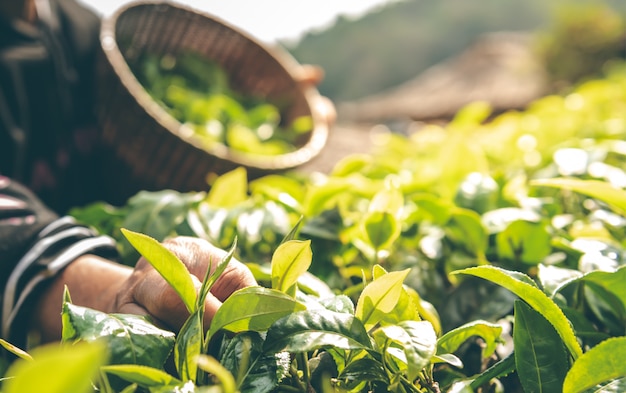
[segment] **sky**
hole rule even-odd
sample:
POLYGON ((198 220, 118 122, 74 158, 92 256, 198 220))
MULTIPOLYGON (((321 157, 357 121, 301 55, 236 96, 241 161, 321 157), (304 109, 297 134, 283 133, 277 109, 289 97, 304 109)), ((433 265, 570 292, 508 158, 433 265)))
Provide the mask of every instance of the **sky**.
MULTIPOLYGON (((324 29, 333 23, 339 15, 351 18, 356 18, 378 7, 395 0, 175 0, 178 2, 218 17, 236 27, 249 33, 258 39, 270 43, 278 41, 292 41, 297 40, 306 32, 324 29)), ((89 6, 103 16, 109 15, 121 6, 129 2, 128 0, 81 0, 81 2, 89 6)))

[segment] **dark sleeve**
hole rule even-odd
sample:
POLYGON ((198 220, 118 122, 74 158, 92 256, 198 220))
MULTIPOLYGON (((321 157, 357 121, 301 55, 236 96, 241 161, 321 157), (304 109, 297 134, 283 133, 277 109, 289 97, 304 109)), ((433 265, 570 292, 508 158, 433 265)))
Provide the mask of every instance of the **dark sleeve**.
POLYGON ((73 207, 87 204, 103 198, 98 178, 102 165, 95 109, 95 75, 97 55, 100 51, 99 38, 100 19, 93 11, 74 0, 51 0, 47 1, 36 1, 39 19, 34 24, 20 23, 4 19, 0 12, 0 173, 19 181, 35 193, 53 211, 63 214, 73 207))
POLYGON ((110 259, 117 259, 117 252, 114 240, 107 236, 101 236, 89 227, 81 225, 69 216, 59 217, 41 203, 32 192, 20 184, 0 175, 0 285, 1 337, 10 340, 16 345, 22 343, 26 329, 26 317, 32 308, 35 296, 49 278, 53 277, 63 268, 80 256, 86 254, 94 254, 110 259))
POLYGON ((74 120, 78 126, 95 123, 95 94, 96 64, 98 57, 100 45, 99 37, 101 22, 100 17, 93 11, 89 5, 72 0, 57 0, 58 8, 58 15, 62 37, 66 54, 71 60, 76 79, 71 85, 72 103, 74 120))

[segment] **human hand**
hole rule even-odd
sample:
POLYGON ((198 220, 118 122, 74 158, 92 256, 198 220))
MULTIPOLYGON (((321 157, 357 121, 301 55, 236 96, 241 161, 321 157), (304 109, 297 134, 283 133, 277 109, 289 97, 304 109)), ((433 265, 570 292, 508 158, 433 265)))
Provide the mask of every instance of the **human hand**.
MULTIPOLYGON (((157 325, 175 330, 179 330, 190 314, 179 296, 146 259, 141 257, 130 275, 121 286, 115 299, 113 312, 150 316, 157 325)), ((202 279, 205 275, 208 267, 213 272, 227 253, 223 250, 200 238, 188 237, 176 237, 163 242, 164 246, 177 256, 189 271, 198 291, 200 288, 202 279)), ((212 319, 220 306, 232 293, 239 289, 257 284, 251 272, 243 263, 232 258, 224 271, 217 279, 206 299, 205 303, 204 326, 208 328, 212 319)))
MULTIPOLYGON (((179 331, 189 314, 178 294, 152 266, 147 260, 141 257, 134 269, 89 253, 81 256, 64 268, 39 297, 32 316, 31 327, 39 331, 43 343, 60 340, 62 335, 62 324, 59 315, 60 303, 67 288, 74 304, 108 313, 122 313, 149 316, 156 325, 172 330, 179 331)), ((187 267, 198 290, 200 286, 209 265, 213 272, 226 253, 226 252, 199 238, 185 237, 177 237, 163 242, 164 246, 174 253, 187 267)), ((205 304, 204 326, 208 329, 211 321, 223 301, 235 291, 241 288, 257 285, 256 281, 250 270, 241 262, 231 259, 225 270, 214 284, 205 304)))

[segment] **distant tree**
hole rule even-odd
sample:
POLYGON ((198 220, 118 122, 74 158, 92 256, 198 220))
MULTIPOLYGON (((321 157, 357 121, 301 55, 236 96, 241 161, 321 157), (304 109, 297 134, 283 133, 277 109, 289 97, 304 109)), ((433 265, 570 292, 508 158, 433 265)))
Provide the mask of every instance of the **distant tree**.
MULTIPOLYGON (((319 87, 321 92, 336 101, 347 101, 380 92, 399 85, 415 77, 430 67, 462 51, 485 33, 500 31, 542 31, 552 27, 553 9, 563 4, 607 4, 626 15, 626 1, 621 0, 401 0, 395 1, 356 20, 340 16, 333 26, 323 31, 311 32, 297 42, 292 42, 284 45, 300 62, 318 64, 324 68, 326 77, 319 87)), ((612 35, 618 27, 612 20, 599 31, 611 30, 597 34, 612 35)), ((575 44, 566 41, 568 32, 563 34, 564 49, 575 44)), ((559 55, 553 50, 543 52, 550 57, 559 55)))
POLYGON ((593 3, 570 5, 560 7, 557 12, 552 26, 540 34, 538 49, 552 82, 556 88, 570 86, 580 81, 601 75, 607 62, 617 59, 624 59, 626 55, 626 21, 620 12, 604 4, 593 3))
POLYGON ((398 85, 418 75, 429 67, 458 53, 470 45, 483 33, 504 30, 530 30, 546 24, 545 0, 404 0, 391 3, 383 8, 375 10, 356 21, 340 16, 328 30, 306 34, 299 42, 285 45, 299 62, 319 64, 326 70, 326 76, 320 87, 321 92, 336 100, 348 100, 363 97, 398 85))

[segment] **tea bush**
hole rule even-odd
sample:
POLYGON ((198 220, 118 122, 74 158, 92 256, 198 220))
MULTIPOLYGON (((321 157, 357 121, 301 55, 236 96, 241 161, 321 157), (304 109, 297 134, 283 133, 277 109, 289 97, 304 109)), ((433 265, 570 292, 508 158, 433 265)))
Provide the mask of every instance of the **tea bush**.
POLYGON ((25 358, 12 364, 2 387, 3 393, 23 392, 24 386, 45 386, 53 369, 57 380, 69 383, 55 391, 69 391, 87 381, 101 391, 198 392, 537 392, 613 392, 626 390, 626 275, 624 242, 626 238, 626 66, 613 68, 604 78, 581 84, 567 95, 542 97, 525 110, 501 114, 489 121, 490 107, 479 102, 467 106, 446 126, 429 125, 408 136, 390 132, 370 153, 347 156, 328 174, 303 175, 296 173, 268 176, 248 182, 244 168, 225 174, 206 192, 182 194, 171 191, 138 194, 119 210, 99 204, 73 211, 76 217, 116 236, 127 264, 139 254, 162 256, 148 259, 174 283, 191 315, 179 334, 144 327, 150 322, 133 316, 105 315, 73 305, 68 293, 63 307, 64 341, 60 348, 82 341, 105 342, 109 345, 91 350, 81 345, 73 355, 81 368, 53 366, 69 356, 67 351, 25 354, 3 341, 5 348, 25 358), (239 291, 226 300, 209 327, 202 326, 202 301, 215 277, 205 277, 200 295, 190 290, 183 269, 159 269, 162 259, 176 267, 178 263, 157 241, 174 234, 204 237, 230 251, 222 266, 233 256, 250 265, 260 285, 239 291), (112 319, 126 335, 127 348, 93 321, 112 319), (152 355, 129 364, 125 352, 150 341, 152 355))

